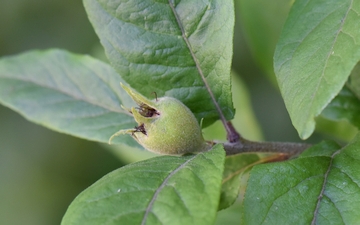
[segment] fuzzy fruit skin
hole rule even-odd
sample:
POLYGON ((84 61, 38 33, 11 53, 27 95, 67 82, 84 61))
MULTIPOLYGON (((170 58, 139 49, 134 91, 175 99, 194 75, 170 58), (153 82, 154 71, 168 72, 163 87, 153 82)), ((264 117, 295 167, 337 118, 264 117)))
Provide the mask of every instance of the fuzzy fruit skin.
POLYGON ((196 119, 191 111, 182 103, 175 98, 167 97, 163 97, 154 102, 153 101, 154 107, 160 114, 151 119, 143 121, 142 118, 137 118, 137 114, 134 114, 135 120, 140 123, 144 122, 144 127, 146 131, 146 135, 140 132, 133 133, 139 143, 148 150, 156 153, 165 154, 181 154, 193 152, 198 152, 206 150, 208 147, 202 136, 201 129, 196 119))
POLYGON ((130 109, 123 108, 129 111, 133 116, 138 125, 138 126, 132 129, 121 130, 112 135, 109 140, 109 145, 114 137, 125 134, 129 134, 140 144, 149 151, 160 154, 173 155, 178 155, 205 151, 212 147, 202 138, 201 128, 192 112, 180 101, 171 97, 164 97, 153 100, 148 99, 129 87, 121 84, 123 88, 132 98, 138 105, 138 107, 133 107, 130 109))

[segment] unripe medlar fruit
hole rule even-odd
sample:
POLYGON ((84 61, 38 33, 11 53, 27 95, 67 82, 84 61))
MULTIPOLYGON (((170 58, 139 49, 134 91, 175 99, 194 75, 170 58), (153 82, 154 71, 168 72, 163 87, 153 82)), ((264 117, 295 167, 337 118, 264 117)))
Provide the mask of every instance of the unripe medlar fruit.
POLYGON ((132 107, 129 111, 133 116, 138 125, 132 129, 121 130, 112 135, 109 140, 109 144, 114 137, 124 134, 129 134, 140 144, 145 148, 150 151, 161 154, 167 154, 171 155, 205 151, 209 149, 210 145, 203 139, 200 127, 194 115, 185 105, 175 98, 169 97, 155 98, 157 99, 151 101, 127 86, 121 84, 122 87, 140 107, 132 107))

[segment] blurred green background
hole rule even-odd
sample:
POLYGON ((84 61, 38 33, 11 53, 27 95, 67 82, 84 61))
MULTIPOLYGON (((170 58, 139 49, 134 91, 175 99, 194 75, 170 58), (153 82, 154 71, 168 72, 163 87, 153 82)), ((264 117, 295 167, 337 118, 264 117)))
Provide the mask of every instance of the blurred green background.
MULTIPOLYGON (((20 115, 0 105, 0 224, 9 225, 25 224, 32 225, 59 224, 67 207, 77 194, 109 172, 139 158, 135 156, 120 156, 98 144, 51 131, 27 121, 20 115)), ((102 54, 98 39, 87 19, 81 0, 0 0, 0 56, 12 55, 32 49, 61 48, 77 53, 96 55, 102 54)), ((248 89, 252 107, 262 131, 260 132, 255 122, 250 125, 255 127, 240 127, 247 122, 235 124, 248 138, 278 141, 300 141, 296 132, 292 126, 280 95, 270 76, 263 73, 269 69, 257 67, 244 40, 250 36, 244 36, 239 14, 246 5, 237 3, 237 17, 234 40, 234 50, 233 69, 241 78, 248 89), (256 130, 256 137, 247 134, 247 130, 256 130)), ((265 38, 270 38, 271 42, 276 42, 276 36, 271 38, 261 33, 267 31, 249 26, 265 38)), ((245 97, 234 94, 234 104, 242 106, 238 101, 245 97)), ((242 85, 233 85, 234 93, 243 93, 247 90, 237 90, 242 85)), ((282 27, 283 19, 268 22, 278 23, 277 27, 282 27)), ((133 150, 124 148, 125 153, 133 150)), ((288 6, 283 13, 287 13, 288 6)), ((245 116, 241 117, 246 120, 245 116)))

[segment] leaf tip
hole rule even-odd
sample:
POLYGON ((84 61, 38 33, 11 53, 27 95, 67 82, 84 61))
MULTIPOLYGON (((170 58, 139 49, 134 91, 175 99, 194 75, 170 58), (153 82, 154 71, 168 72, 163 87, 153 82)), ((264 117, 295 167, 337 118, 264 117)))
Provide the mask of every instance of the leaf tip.
POLYGON ((306 124, 298 128, 297 127, 298 134, 299 132, 299 137, 303 140, 305 140, 309 138, 311 136, 315 129, 315 121, 312 119, 306 123, 304 123, 306 124))

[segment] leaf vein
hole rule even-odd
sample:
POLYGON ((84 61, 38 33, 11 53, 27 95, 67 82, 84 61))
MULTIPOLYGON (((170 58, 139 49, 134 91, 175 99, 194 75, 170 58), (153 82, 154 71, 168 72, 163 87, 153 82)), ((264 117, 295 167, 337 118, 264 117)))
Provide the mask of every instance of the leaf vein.
POLYGON ((37 82, 36 81, 22 78, 17 78, 5 76, 1 76, 0 79, 4 79, 15 80, 24 82, 41 87, 45 89, 48 89, 65 95, 69 97, 74 99, 74 101, 76 100, 85 102, 113 112, 128 114, 123 110, 122 110, 110 107, 111 106, 105 106, 93 101, 90 101, 90 99, 83 98, 72 93, 67 92, 61 89, 57 89, 54 87, 37 82))
POLYGON ((144 225, 145 225, 146 221, 146 220, 148 217, 148 215, 151 211, 152 207, 156 200, 158 196, 163 189, 166 185, 170 178, 172 178, 176 173, 182 169, 190 162, 198 156, 203 154, 197 154, 199 155, 195 155, 191 158, 187 160, 183 163, 178 166, 175 170, 171 171, 167 177, 164 180, 160 186, 155 192, 147 208, 146 208, 144 216, 141 224, 144 225))
MULTIPOLYGON (((263 224, 265 221, 267 217, 270 212, 270 210, 274 204, 278 199, 282 197, 286 194, 287 194, 302 183, 313 178, 316 178, 322 176, 320 175, 316 175, 308 177, 305 179, 301 180, 301 182, 297 183, 291 187, 289 187, 288 191, 285 192, 278 196, 273 200, 271 205, 268 208, 267 212, 262 221, 260 224, 263 224)), ((298 169, 297 167, 294 168, 298 169)))
POLYGON ((183 25, 175 8, 173 0, 168 0, 168 2, 175 17, 182 34, 183 39, 187 46, 189 51, 198 71, 198 73, 202 80, 209 94, 216 109, 221 120, 224 125, 227 132, 227 134, 231 134, 232 132, 228 126, 227 125, 226 121, 227 121, 212 91, 206 79, 199 62, 194 52, 190 42, 188 38, 186 37, 186 33, 183 25))
MULTIPOLYGON (((310 107, 311 109, 315 101, 315 97, 317 94, 320 87, 321 82, 324 78, 325 76, 325 72, 328 60, 329 60, 332 54, 333 50, 334 47, 339 36, 339 34, 342 30, 347 17, 352 7, 353 1, 354 0, 351 0, 351 3, 347 11, 344 16, 343 20, 342 20, 338 30, 336 33, 336 34, 330 49, 329 50, 325 61, 324 66, 322 69, 322 71, 319 82, 317 84, 311 99, 310 103, 310 107)), ((309 118, 311 110, 307 110, 307 118, 309 118)), ((324 105, 323 107, 325 107, 324 105)))
MULTIPOLYGON (((335 10, 331 12, 324 18, 324 19, 314 26, 313 28, 309 30, 309 32, 304 35, 299 41, 295 41, 290 43, 285 44, 283 47, 283 48, 288 45, 291 45, 295 43, 299 43, 298 44, 294 49, 292 52, 292 56, 291 57, 287 58, 289 59, 284 60, 284 62, 279 65, 280 70, 283 66, 285 64, 293 58, 294 57, 292 57, 297 51, 305 40, 307 38, 308 38, 311 33, 315 31, 318 26, 320 26, 325 19, 327 17, 331 15, 331 14, 335 12, 335 10)), ((289 74, 286 74, 282 82, 285 83, 285 82, 289 76, 290 78, 291 73, 287 73, 289 74)), ((308 60, 310 60, 310 57, 308 57, 308 60)), ((335 40, 333 43, 336 41, 336 37, 335 40)), ((329 51, 330 53, 333 51, 329 51)), ((343 19, 342 24, 344 21, 343 19)), ((339 32, 338 30, 337 35, 339 32)), ((309 3, 308 1, 307 5, 309 3)), ((301 13, 300 15, 302 15, 301 13)), ((306 64, 305 62, 304 64, 306 64)), ((329 58, 329 55, 328 56, 329 58)))
MULTIPOLYGON (((119 107, 122 103, 126 102, 121 98, 122 97, 118 95, 114 88, 110 85, 109 81, 107 81, 99 74, 93 70, 91 69, 93 68, 89 68, 88 65, 85 65, 89 70, 90 71, 103 82, 113 93, 115 97, 118 101, 119 107)), ((119 87, 120 89, 120 86, 119 87)))
POLYGON ((207 11, 207 7, 205 7, 201 15, 198 16, 201 17, 198 21, 198 23, 196 27, 193 31, 194 32, 189 33, 187 36, 189 39, 196 31, 200 31, 199 27, 202 23, 203 18, 204 18, 207 11))
POLYGON ((338 212, 339 216, 340 216, 342 221, 344 221, 344 220, 343 216, 341 212, 342 212, 337 206, 336 202, 334 201, 333 200, 331 197, 325 194, 323 195, 326 196, 333 205, 334 207, 338 212))
POLYGON ((110 18, 111 16, 111 20, 110 20, 107 25, 108 27, 112 25, 110 24, 116 20, 121 21, 122 23, 131 25, 145 32, 149 32, 155 34, 163 35, 168 36, 176 36, 175 34, 160 32, 148 29, 144 27, 137 24, 126 21, 119 18, 111 15, 112 14, 107 13, 110 18))
POLYGON ((324 175, 324 180, 322 186, 322 188, 319 194, 317 204, 314 211, 313 215, 313 219, 311 223, 311 225, 315 225, 316 223, 317 216, 320 206, 320 204, 324 194, 326 185, 327 184, 327 180, 332 167, 334 158, 342 149, 341 149, 337 151, 330 157, 330 160, 328 168, 324 175))

